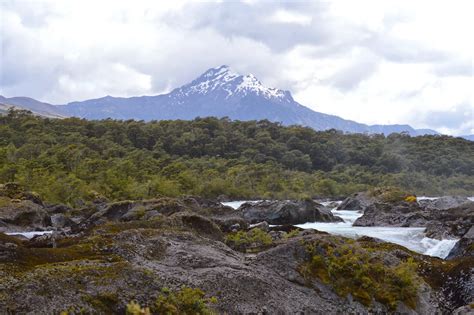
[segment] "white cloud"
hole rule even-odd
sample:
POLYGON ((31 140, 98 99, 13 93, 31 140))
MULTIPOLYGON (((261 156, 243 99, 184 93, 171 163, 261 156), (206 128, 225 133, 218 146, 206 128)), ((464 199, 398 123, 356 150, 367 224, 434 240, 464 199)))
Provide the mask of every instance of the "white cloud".
POLYGON ((293 12, 288 10, 278 9, 268 20, 268 21, 276 23, 286 23, 291 24, 308 25, 310 24, 312 20, 311 16, 308 16, 297 12, 293 12))
POLYGON ((24 95, 54 103, 62 103, 107 95, 125 96, 158 94, 188 82, 210 67, 227 64, 244 73, 252 72, 265 84, 292 91, 296 100, 316 110, 367 123, 408 123, 419 128, 432 127, 451 134, 471 132, 474 127, 472 113, 451 115, 450 125, 437 123, 428 117, 450 112, 454 108, 473 109, 472 55, 473 51, 471 14, 473 6, 469 0, 438 1, 378 1, 374 0, 317 2, 291 2, 279 4, 263 1, 197 3, 185 1, 109 1, 75 0, 67 1, 0 1, 1 18, 0 93, 9 96, 24 95))

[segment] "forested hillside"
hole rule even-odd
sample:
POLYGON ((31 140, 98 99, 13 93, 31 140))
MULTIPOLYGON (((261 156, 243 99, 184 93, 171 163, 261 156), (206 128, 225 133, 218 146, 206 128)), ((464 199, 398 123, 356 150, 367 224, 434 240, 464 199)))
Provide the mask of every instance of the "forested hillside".
POLYGON ((393 185, 422 194, 437 195, 455 194, 474 195, 474 143, 463 139, 446 136, 431 136, 411 137, 402 134, 380 135, 343 134, 336 131, 317 132, 312 129, 296 126, 285 127, 268 121, 231 121, 227 119, 203 118, 190 121, 119 121, 113 120, 91 121, 72 118, 64 119, 47 119, 34 116, 24 111, 11 111, 0 119, 0 183, 15 181, 38 193, 48 202, 60 202, 77 205, 104 197, 112 200, 150 198, 160 195, 173 196, 191 194, 213 197, 224 195, 230 198, 296 198, 322 196, 338 196, 366 189, 372 186, 393 185))

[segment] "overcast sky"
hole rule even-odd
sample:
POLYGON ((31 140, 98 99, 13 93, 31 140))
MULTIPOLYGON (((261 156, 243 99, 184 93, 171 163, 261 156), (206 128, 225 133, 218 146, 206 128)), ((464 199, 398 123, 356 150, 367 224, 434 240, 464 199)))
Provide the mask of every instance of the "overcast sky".
POLYGON ((291 2, 257 1, 228 2, 144 1, 86 1, 0 0, 1 17, 0 44, 0 94, 7 96, 27 96, 55 104, 110 95, 117 96, 152 95, 163 93, 188 82, 209 68, 225 64, 244 74, 252 73, 266 85, 291 91, 297 101, 315 110, 370 124, 408 123, 417 128, 430 128, 453 135, 474 134, 473 69, 473 1, 394 1, 366 0, 291 2))

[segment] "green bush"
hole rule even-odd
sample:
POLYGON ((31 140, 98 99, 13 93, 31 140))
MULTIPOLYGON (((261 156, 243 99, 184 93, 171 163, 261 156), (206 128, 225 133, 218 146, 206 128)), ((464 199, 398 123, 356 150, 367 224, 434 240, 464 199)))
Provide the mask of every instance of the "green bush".
POLYGON ((225 243, 232 248, 236 250, 242 251, 246 251, 252 249, 258 249, 263 247, 267 247, 273 243, 272 239, 270 235, 266 232, 258 228, 254 228, 249 231, 240 231, 228 234, 225 239, 225 243))
POLYGON ((150 309, 146 307, 144 308, 141 307, 137 302, 133 301, 131 301, 126 307, 126 315, 149 315, 151 314, 150 309))
POLYGON ((373 188, 369 190, 369 195, 377 198, 385 202, 391 202, 389 203, 396 202, 405 201, 406 198, 412 195, 397 187, 393 187, 389 186, 390 187, 385 187, 381 188, 379 187, 373 188))
POLYGON ((311 259, 301 266, 301 273, 308 278, 314 277, 331 286, 338 295, 343 296, 350 294, 358 301, 369 307, 374 299, 385 305, 391 310, 395 310, 398 302, 402 302, 412 308, 416 308, 416 302, 418 286, 418 277, 416 271, 417 265, 410 259, 395 266, 389 266, 385 264, 383 258, 353 242, 342 244, 335 244, 330 242, 321 241, 307 244, 307 249, 310 254, 311 259))
POLYGON ((184 287, 175 292, 173 292, 167 288, 163 288, 151 307, 141 307, 140 304, 135 301, 128 303, 126 307, 126 315, 149 315, 153 314, 160 315, 211 315, 216 314, 208 305, 217 303, 217 298, 215 297, 205 298, 205 294, 202 290, 195 288, 184 287))
POLYGON ((216 303, 217 299, 213 297, 209 299, 204 298, 205 294, 201 289, 184 287, 175 293, 165 288, 157 298, 152 310, 154 314, 179 315, 192 315, 196 314, 205 315, 216 314, 209 307, 209 303, 216 303))
POLYGON ((283 236, 286 240, 287 239, 298 236, 300 232, 300 230, 298 229, 294 229, 290 231, 285 233, 283 236))

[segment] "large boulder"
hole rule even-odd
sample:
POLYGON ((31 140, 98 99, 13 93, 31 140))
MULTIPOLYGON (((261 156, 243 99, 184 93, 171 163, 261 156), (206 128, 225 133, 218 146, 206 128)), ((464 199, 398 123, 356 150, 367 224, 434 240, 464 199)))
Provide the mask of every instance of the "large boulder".
POLYGON ((32 230, 45 228, 51 225, 51 220, 46 210, 40 205, 30 200, 11 199, 7 197, 0 197, 0 223, 0 231, 17 230, 32 230))
POLYGON ((428 237, 440 239, 452 237, 459 238, 466 234, 474 224, 474 203, 466 203, 462 205, 451 209, 443 210, 432 209, 429 211, 431 220, 427 225, 426 233, 428 237))
POLYGON ((369 206, 376 202, 376 199, 369 195, 369 193, 365 192, 354 193, 353 195, 348 197, 344 200, 342 202, 337 208, 337 210, 353 210, 358 211, 362 210, 363 211, 369 206))
POLYGON ((26 200, 32 201, 34 203, 39 205, 43 205, 43 203, 41 199, 37 193, 33 192, 26 191, 22 186, 16 183, 7 183, 5 184, 0 184, 0 197, 6 197, 11 199, 26 200))
POLYGON ((51 225, 52 227, 60 229, 73 226, 75 223, 74 221, 64 214, 62 213, 58 213, 51 215, 50 219, 51 221, 51 225))
POLYGON ((178 228, 184 228, 191 229, 195 233, 207 238, 215 240, 222 241, 223 239, 223 234, 219 227, 211 220, 207 218, 194 213, 181 212, 171 215, 166 223, 169 225, 178 228))
POLYGON ((415 202, 399 202, 397 203, 376 203, 366 208, 363 215, 354 222, 353 226, 389 226, 412 227, 426 227, 426 235, 431 238, 441 239, 450 238, 461 238, 474 225, 474 203, 468 203, 455 208, 445 210, 431 209, 423 207, 415 202))
POLYGON ((417 203, 409 202, 400 202, 395 204, 389 203, 374 203, 366 208, 363 215, 354 222, 353 226, 399 226, 401 227, 418 226, 422 227, 426 225, 429 220, 429 213, 421 208, 417 203))
POLYGON ((187 196, 180 198, 181 202, 188 207, 193 211, 205 216, 219 217, 234 216, 236 212, 233 208, 224 205, 220 202, 216 200, 208 199, 196 196, 187 196))
POLYGON ((419 204, 424 207, 428 209, 446 210, 449 209, 465 205, 473 202, 468 199, 467 197, 455 196, 445 196, 435 199, 423 199, 418 201, 419 204))
POLYGON ((253 224, 258 222, 265 221, 271 224, 279 225, 290 224, 300 224, 308 222, 340 222, 344 220, 334 215, 322 205, 311 200, 295 201, 275 201, 263 201, 252 203, 244 203, 238 210, 242 212, 244 219, 253 224))
POLYGON ((458 241, 451 251, 447 257, 447 259, 451 259, 459 257, 474 257, 474 226, 471 226, 471 227, 467 233, 458 241))
POLYGON ((237 211, 233 208, 225 205, 218 201, 195 196, 186 196, 181 198, 179 200, 192 211, 201 215, 209 218, 220 227, 223 232, 230 232, 235 229, 236 225, 238 225, 240 230, 248 228, 248 222, 243 217, 241 212, 237 211))
POLYGON ((370 191, 356 193, 351 196, 347 198, 339 205, 338 210, 352 210, 363 211, 367 208, 375 203, 385 203, 394 204, 399 203, 403 201, 416 201, 416 196, 408 192, 402 190, 396 187, 392 187, 376 187, 369 190, 370 191))
POLYGON ((178 212, 187 211, 188 207, 178 200, 171 198, 160 198, 158 199, 154 199, 138 201, 130 201, 128 200, 106 204, 96 211, 89 217, 81 223, 81 227, 84 228, 89 226, 101 224, 110 221, 123 221, 146 220, 150 219, 154 217, 164 215, 168 216, 178 212))

